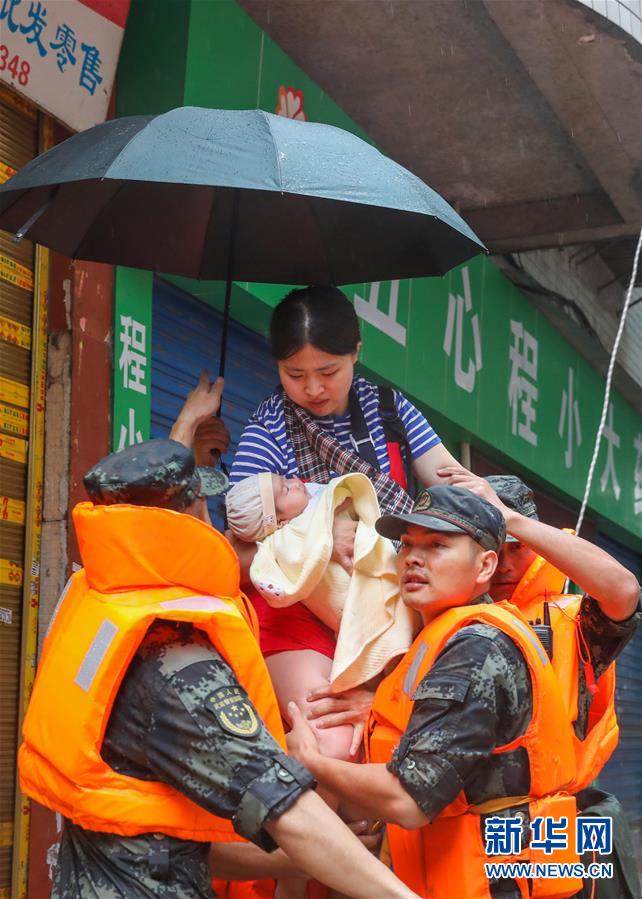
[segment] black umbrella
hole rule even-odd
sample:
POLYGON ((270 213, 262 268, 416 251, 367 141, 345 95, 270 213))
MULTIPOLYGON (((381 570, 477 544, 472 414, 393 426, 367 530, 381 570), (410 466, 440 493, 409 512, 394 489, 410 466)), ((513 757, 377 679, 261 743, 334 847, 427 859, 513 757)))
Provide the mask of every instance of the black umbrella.
POLYGON ((224 365, 225 336, 232 280, 301 284, 312 283, 340 284, 442 274, 485 248, 468 226, 439 195, 402 167, 359 138, 336 127, 287 119, 260 111, 236 111, 183 107, 158 116, 138 116, 112 120, 76 135, 30 162, 0 188, 0 227, 73 257, 204 279, 226 280, 225 315, 221 370, 224 365))

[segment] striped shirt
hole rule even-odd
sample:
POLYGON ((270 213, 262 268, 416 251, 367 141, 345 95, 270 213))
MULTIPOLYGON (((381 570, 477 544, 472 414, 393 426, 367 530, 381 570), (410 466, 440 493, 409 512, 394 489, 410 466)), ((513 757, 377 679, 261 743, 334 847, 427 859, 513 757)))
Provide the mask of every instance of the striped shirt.
MULTIPOLYGON (((278 388, 271 395, 261 402, 242 433, 231 470, 230 481, 234 484, 253 474, 266 471, 291 477, 300 475, 291 443, 287 436, 283 409, 282 388, 278 388)), ((390 468, 384 432, 379 412, 379 397, 378 388, 359 375, 352 381, 373 443, 381 471, 389 474, 390 468)), ((394 394, 397 411, 406 431, 412 459, 416 459, 441 442, 439 438, 425 418, 401 393, 395 390, 394 394)), ((347 411, 345 415, 314 418, 320 427, 333 434, 340 445, 352 449, 350 415, 347 411)))

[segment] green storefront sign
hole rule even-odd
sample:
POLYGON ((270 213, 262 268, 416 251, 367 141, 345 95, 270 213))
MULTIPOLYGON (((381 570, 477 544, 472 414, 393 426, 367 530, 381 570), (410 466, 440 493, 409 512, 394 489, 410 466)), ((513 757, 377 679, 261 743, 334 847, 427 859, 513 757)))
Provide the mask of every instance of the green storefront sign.
POLYGON ((116 268, 115 296, 113 392, 112 447, 119 450, 127 446, 149 439, 150 432, 151 389, 151 305, 152 273, 144 271, 116 268))
MULTIPOLYGON (((457 434, 477 440, 579 502, 582 496, 600 413, 604 381, 488 259, 478 258, 443 278, 356 285, 346 289, 363 323, 362 364, 374 374, 398 386, 422 405, 444 417, 457 434)), ((287 109, 290 115, 337 125, 369 139, 307 75, 231 0, 177 4, 143 0, 132 9, 119 75, 119 114, 150 113, 182 104, 232 108, 287 109), (157 51, 173 34, 182 36, 174 45, 173 65, 163 65, 156 92, 141 92, 141 72, 158 70, 157 51), (148 40, 153 26, 155 44, 148 40)), ((622 397, 613 393, 590 500, 591 509, 638 537, 642 536, 642 419, 622 397)), ((273 285, 236 285, 233 316, 262 331, 267 307, 285 292, 273 285)), ((146 327, 151 328, 151 284, 132 272, 122 272, 117 283, 117 315, 133 315, 130 306, 135 294, 147 312, 146 327)), ((114 445, 129 426, 131 391, 127 397, 116 373, 114 397, 114 445)), ((180 281, 182 287, 219 305, 220 287, 180 281)), ((147 435, 141 418, 140 434, 147 435)))

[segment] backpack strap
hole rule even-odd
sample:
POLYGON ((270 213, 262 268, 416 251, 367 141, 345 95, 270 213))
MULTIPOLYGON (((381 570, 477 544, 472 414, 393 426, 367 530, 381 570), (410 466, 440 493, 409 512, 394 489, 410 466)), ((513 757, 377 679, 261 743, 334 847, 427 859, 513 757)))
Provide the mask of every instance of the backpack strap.
POLYGON ((357 397, 356 391, 352 388, 349 394, 349 408, 351 423, 351 436, 354 449, 358 456, 368 463, 376 470, 380 470, 375 448, 370 434, 367 425, 364 414, 357 397))
POLYGON ((411 452, 405 426, 399 415, 395 400, 395 394, 393 388, 386 386, 379 386, 379 414, 382 422, 391 468, 391 476, 400 483, 412 497, 416 492, 416 485, 411 466, 412 465, 411 452))

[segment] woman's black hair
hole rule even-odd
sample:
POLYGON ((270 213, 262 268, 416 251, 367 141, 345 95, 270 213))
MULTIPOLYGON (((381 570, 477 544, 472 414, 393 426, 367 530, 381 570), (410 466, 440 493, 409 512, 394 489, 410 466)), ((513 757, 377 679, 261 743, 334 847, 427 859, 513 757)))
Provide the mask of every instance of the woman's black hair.
POLYGON ((339 289, 333 286, 315 285, 294 290, 287 294, 274 310, 270 326, 270 334, 272 355, 277 360, 287 359, 308 344, 331 355, 346 355, 355 352, 360 339, 359 323, 354 307, 339 289))

